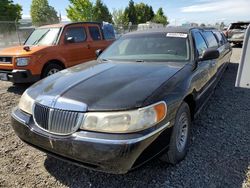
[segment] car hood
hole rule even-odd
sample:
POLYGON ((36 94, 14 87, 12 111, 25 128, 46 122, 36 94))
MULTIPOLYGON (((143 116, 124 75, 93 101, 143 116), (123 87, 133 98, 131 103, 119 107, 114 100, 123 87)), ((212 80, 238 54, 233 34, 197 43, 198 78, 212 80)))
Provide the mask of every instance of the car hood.
POLYGON ((34 54, 34 53, 39 51, 48 47, 49 46, 30 46, 30 50, 29 51, 23 50, 24 46, 17 46, 13 47, 5 48, 1 50, 0 51, 0 56, 25 56, 34 54))
POLYGON ((38 102, 45 105, 61 109, 81 111, 104 111, 125 110, 137 108, 143 106, 143 102, 158 88, 183 67, 186 63, 123 63, 91 61, 62 71, 36 83, 27 90, 28 94, 38 102))

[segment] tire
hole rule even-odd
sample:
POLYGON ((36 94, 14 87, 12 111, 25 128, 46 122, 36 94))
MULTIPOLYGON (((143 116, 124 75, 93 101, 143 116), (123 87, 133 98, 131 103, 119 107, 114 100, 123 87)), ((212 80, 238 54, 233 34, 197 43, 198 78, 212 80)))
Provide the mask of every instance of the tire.
POLYGON ((51 64, 50 64, 45 67, 42 74, 42 78, 44 78, 56 73, 57 72, 61 71, 62 69, 63 71, 63 67, 57 64, 53 64, 55 63, 51 64))
POLYGON ((190 138, 191 116, 189 107, 187 103, 183 102, 179 108, 176 115, 175 122, 171 136, 170 141, 169 148, 167 152, 162 155, 160 159, 165 162, 167 162, 174 165, 181 161, 185 158, 187 152, 190 139, 190 138), (181 135, 179 134, 182 133, 181 135))

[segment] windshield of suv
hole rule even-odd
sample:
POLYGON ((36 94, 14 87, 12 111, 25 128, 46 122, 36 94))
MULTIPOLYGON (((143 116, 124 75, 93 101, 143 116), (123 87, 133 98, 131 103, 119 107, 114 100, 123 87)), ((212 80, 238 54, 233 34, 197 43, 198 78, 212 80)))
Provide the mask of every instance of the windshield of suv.
POLYGON ((185 61, 189 60, 189 48, 187 34, 179 33, 158 33, 156 34, 138 34, 125 36, 121 38, 112 44, 107 50, 103 52, 99 58, 103 60, 111 60, 132 61, 160 61, 158 62, 167 61, 185 61))
POLYGON ((24 44, 25 45, 54 45, 56 42, 57 41, 60 29, 61 28, 40 28, 35 30, 34 30, 32 34, 29 37, 24 44))

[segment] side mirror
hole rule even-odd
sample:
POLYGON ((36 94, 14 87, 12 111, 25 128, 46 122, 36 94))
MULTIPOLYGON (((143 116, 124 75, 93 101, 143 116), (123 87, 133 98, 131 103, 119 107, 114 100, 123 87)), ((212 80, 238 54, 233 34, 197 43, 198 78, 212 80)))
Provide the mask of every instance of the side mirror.
POLYGON ((95 51, 96 57, 99 57, 103 51, 102 49, 99 49, 95 51))
POLYGON ((217 59, 220 55, 219 51, 215 49, 209 49, 205 50, 203 54, 199 59, 199 61, 203 61, 217 59))
POLYGON ((66 40, 67 43, 74 43, 75 42, 74 37, 67 37, 66 40))

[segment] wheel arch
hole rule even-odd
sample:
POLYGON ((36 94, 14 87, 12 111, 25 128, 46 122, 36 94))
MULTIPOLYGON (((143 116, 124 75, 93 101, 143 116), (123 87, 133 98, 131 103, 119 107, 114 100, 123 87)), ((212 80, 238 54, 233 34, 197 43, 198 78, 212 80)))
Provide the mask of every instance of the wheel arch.
POLYGON ((48 65, 52 64, 56 64, 64 68, 63 69, 67 68, 66 67, 64 63, 60 60, 56 59, 51 59, 53 60, 50 60, 46 63, 44 65, 41 72, 41 78, 43 75, 44 71, 48 65))
POLYGON ((191 115, 191 119, 194 120, 195 114, 196 105, 196 101, 194 100, 194 96, 191 92, 191 94, 189 94, 182 100, 187 103, 189 107, 191 115))

